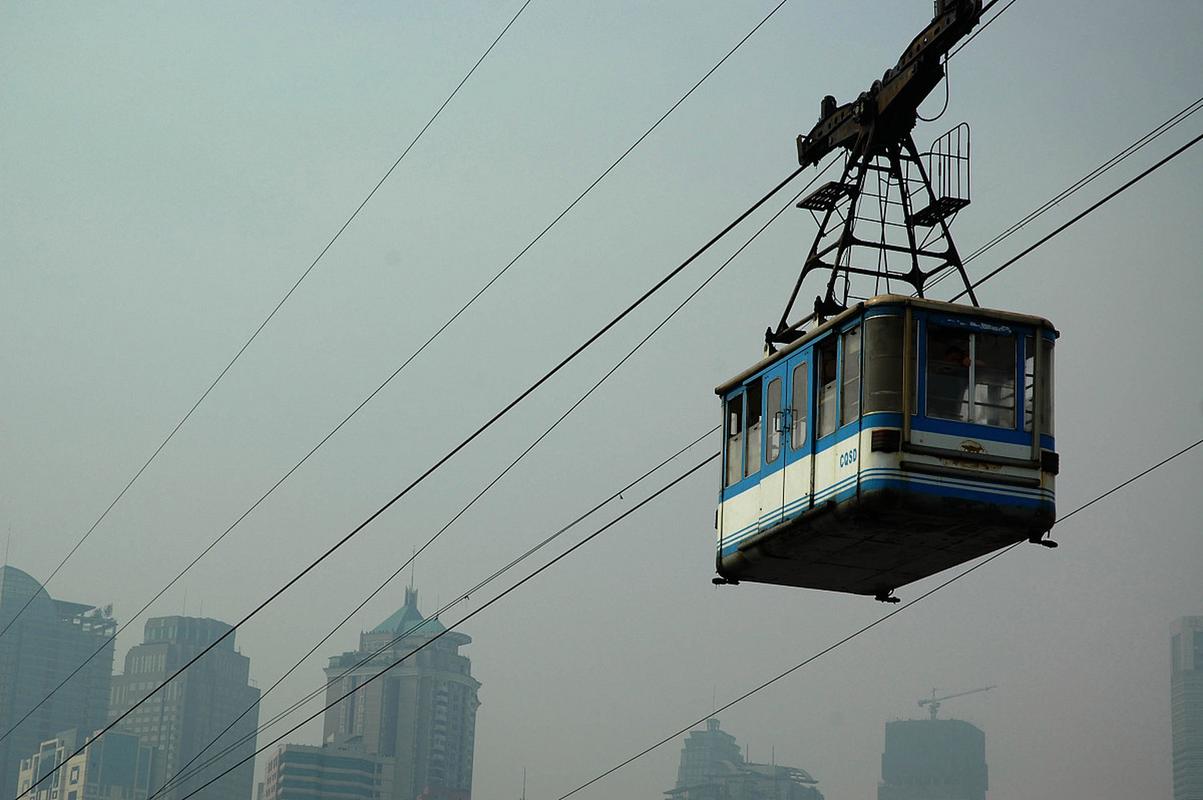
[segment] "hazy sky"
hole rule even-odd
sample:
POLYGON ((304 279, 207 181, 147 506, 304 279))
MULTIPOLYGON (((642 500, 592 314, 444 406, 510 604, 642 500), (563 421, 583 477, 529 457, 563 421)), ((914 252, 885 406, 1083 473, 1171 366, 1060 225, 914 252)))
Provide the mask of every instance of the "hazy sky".
MULTIPOLYGON (((43 579, 152 451, 370 189, 520 4, 507 3, 215 4, 7 4, 0 13, 0 447, 0 523, 11 530, 10 562, 43 579)), ((163 454, 48 588, 55 597, 113 605, 122 622, 297 460, 533 236, 770 9, 771 3, 534 3, 456 100, 163 454)), ((825 93, 846 101, 880 75, 931 16, 931 1, 818 3, 793 0, 450 330, 151 611, 238 619, 795 167, 794 134, 811 128, 825 93)), ((721 717, 752 755, 811 770, 829 800, 875 797, 885 720, 921 714, 914 702, 932 689, 995 688, 943 709, 986 730, 992 800, 1040 797, 1157 798, 1170 796, 1168 623, 1203 610, 1203 540, 1196 508, 1203 454, 1192 454, 1055 529, 1060 550, 1022 547, 721 717)), ((531 799, 554 797, 887 611, 867 598, 751 585, 711 586, 717 466, 696 477, 464 626, 480 689, 474 794, 477 800, 514 800, 526 765, 531 799)), ((1198 350, 1203 148, 1196 148, 983 287, 984 304, 1043 315, 1058 324, 1059 507, 1065 512, 1202 435, 1203 387, 1198 350)), ((953 230, 967 252, 1202 94, 1203 4, 1187 0, 1154 3, 1020 0, 952 62, 949 113, 915 133, 922 144, 963 119, 973 128, 973 201, 953 230)), ((759 357, 763 329, 777 319, 814 230, 809 214, 787 214, 417 562, 416 584, 429 611, 719 421, 713 387, 759 357)), ((740 235, 715 250, 504 421, 237 634, 264 688, 435 530, 741 242, 740 235)), ((982 273, 1203 129, 1199 114, 973 265, 982 273)), ((322 681, 321 665, 401 604, 401 584, 373 603, 264 704, 264 719, 322 681)), ((654 798, 673 784, 680 745, 674 742, 581 795, 654 798)), ((119 656, 142 635, 139 621, 119 640, 119 656)), ((899 592, 907 600, 935 583, 935 578, 899 592)), ((716 450, 717 438, 674 468, 716 450)), ((314 724, 290 740, 317 742, 314 724)))

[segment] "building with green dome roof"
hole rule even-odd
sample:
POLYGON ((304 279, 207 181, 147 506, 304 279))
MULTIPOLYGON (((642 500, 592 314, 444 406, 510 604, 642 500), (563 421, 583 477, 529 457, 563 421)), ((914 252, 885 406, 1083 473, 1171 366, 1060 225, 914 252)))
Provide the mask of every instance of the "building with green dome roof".
POLYGON ((417 590, 407 587, 402 606, 374 628, 360 635, 360 649, 332 657, 327 668, 327 704, 349 692, 353 694, 325 712, 323 734, 326 744, 356 739, 368 753, 392 761, 391 800, 414 800, 423 794, 468 800, 471 791, 475 725, 480 683, 472 677, 470 660, 458 651, 472 641, 468 635, 447 629, 436 617, 427 618, 419 611, 417 590), (378 679, 372 677, 388 668, 378 679))

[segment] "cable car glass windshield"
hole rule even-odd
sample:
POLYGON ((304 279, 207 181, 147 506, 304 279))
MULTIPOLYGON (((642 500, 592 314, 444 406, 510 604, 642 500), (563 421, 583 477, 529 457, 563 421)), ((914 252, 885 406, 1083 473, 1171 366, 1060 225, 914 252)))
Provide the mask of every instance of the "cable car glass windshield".
POLYGON ((748 386, 746 394, 747 404, 746 410, 747 424, 747 434, 745 438, 746 452, 743 475, 747 477, 759 471, 760 464, 762 423, 761 412, 761 385, 759 380, 748 386))
POLYGON ((1015 386, 1016 358, 1014 336, 977 333, 972 337, 973 355, 971 367, 973 373, 974 389, 972 414, 974 423, 1007 428, 1015 428, 1015 386))
POLYGON ((969 422, 967 395, 970 378, 970 333, 958 329, 934 327, 929 327, 927 342, 927 417, 969 422))
POLYGON ((791 442, 791 447, 795 449, 799 448, 806 442, 808 415, 807 393, 808 389, 808 364, 804 360, 794 368, 792 377, 791 442))
POLYGON ((765 463, 770 464, 776 461, 781 449, 781 440, 784 429, 781 404, 782 387, 780 379, 774 378, 768 385, 766 392, 766 416, 768 427, 766 431, 766 440, 765 463))
POLYGON ((1054 432, 1053 398, 1054 384, 1054 340, 1042 338, 1041 343, 1042 351, 1042 367, 1038 380, 1038 392, 1041 399, 1040 406, 1040 426, 1041 432, 1051 436, 1054 432))
POLYGON ((738 482, 741 476, 743 449, 742 445, 743 423, 743 392, 728 398, 726 416, 726 445, 725 485, 730 486, 738 482))
POLYGON ((834 432, 836 428, 836 401, 837 379, 836 336, 830 336, 818 345, 819 382, 818 413, 818 434, 820 438, 834 432))
POLYGON ((903 354, 902 331, 902 318, 895 316, 876 316, 866 320, 865 327, 864 412, 901 411, 902 364, 903 354))
POLYGON ((841 400, 841 424, 847 424, 856 420, 860 416, 861 340, 861 329, 857 327, 845 332, 841 338, 843 349, 842 358, 843 374, 841 400))

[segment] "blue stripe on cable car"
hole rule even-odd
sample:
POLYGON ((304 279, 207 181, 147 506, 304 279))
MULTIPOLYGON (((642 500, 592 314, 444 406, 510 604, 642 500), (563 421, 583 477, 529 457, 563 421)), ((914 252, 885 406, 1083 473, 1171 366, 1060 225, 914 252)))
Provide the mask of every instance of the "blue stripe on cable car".
MULTIPOLYGON (((857 477, 861 478, 860 490, 867 491, 891 488, 918 493, 990 502, 999 505, 1027 508, 1053 507, 1055 495, 1052 490, 1040 488, 1012 487, 952 477, 921 475, 894 468, 869 468, 859 475, 853 475, 830 486, 815 494, 815 503, 824 502, 834 494, 837 503, 855 497, 857 477)), ((722 538, 720 544, 723 554, 727 555, 740 542, 768 526, 763 523, 779 518, 783 522, 802 513, 809 506, 808 497, 803 497, 761 516, 758 520, 722 538)))

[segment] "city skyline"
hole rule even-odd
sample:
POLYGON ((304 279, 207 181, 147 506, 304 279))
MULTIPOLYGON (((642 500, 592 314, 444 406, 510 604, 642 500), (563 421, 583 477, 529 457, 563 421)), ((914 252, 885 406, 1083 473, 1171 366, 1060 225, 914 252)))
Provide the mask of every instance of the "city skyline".
MULTIPOLYGON (((417 606, 418 591, 411 586, 404 588, 404 603, 387 619, 369 631, 360 634, 361 650, 329 657, 328 678, 327 697, 339 696, 344 690, 339 681, 349 678, 358 682, 398 655, 414 651, 438 637, 446 640, 444 648, 454 656, 450 667, 445 663, 443 667, 458 676, 470 676, 470 670, 466 662, 454 655, 458 648, 471 642, 471 638, 455 631, 448 631, 436 617, 424 617, 417 606), (355 664, 369 653, 382 648, 384 653, 376 655, 374 661, 356 668, 355 664)), ((1198 670, 1194 665, 1199 662, 1197 651, 1203 642, 1203 617, 1189 616, 1176 619, 1172 625, 1171 670, 1171 687, 1174 698, 1172 719, 1175 735, 1175 774, 1176 800, 1195 800, 1196 781, 1191 777, 1196 771, 1193 766, 1180 766, 1180 760, 1184 764, 1192 764, 1199 748, 1191 744, 1180 744, 1188 735, 1194 742, 1194 729, 1189 721, 1201 715, 1193 713, 1203 709, 1203 704, 1194 703, 1196 692, 1193 681, 1198 670)), ((730 735, 718 729, 718 720, 710 719, 704 732, 695 731, 684 739, 676 790, 666 793, 672 797, 680 796, 681 800, 695 800, 704 796, 696 791, 691 793, 686 791, 688 779, 685 775, 688 760, 693 765, 694 779, 701 775, 699 764, 707 760, 721 761, 726 758, 753 772, 762 768, 765 772, 764 779, 777 786, 786 785, 769 776, 780 769, 791 775, 791 769, 804 777, 803 786, 815 784, 808 773, 789 767, 777 767, 775 760, 770 764, 757 764, 746 759, 730 735), (706 746, 707 757, 697 756, 691 760, 686 758, 691 746, 702 747, 702 741, 708 737, 721 736, 728 744, 726 749, 706 746)), ((395 763, 393 758, 369 754, 365 747, 362 729, 349 735, 342 727, 348 719, 345 709, 335 706, 327 715, 327 732, 324 742, 317 744, 294 742, 280 745, 272 755, 263 755, 259 761, 265 765, 275 759, 279 760, 288 749, 298 753, 321 751, 336 761, 341 756, 368 758, 375 766, 378 800, 388 800, 392 784, 396 777, 392 772, 395 763), (380 778, 382 769, 388 774, 386 778, 380 778)), ((155 642, 163 643, 181 636, 190 642, 193 652, 199 646, 216 639, 230 627, 227 623, 207 618, 172 616, 149 619, 146 624, 147 641, 130 649, 125 655, 126 663, 135 663, 139 666, 131 675, 144 675, 148 666, 153 670, 168 659, 138 659, 138 649, 155 642)), ((61 757, 63 752, 76 748, 78 734, 70 731, 43 742, 32 755, 35 774, 37 754, 45 753, 48 746, 61 757)), ((159 749, 143 741, 143 751, 147 746, 155 753, 152 772, 148 762, 142 761, 147 776, 154 774, 159 781, 171 772, 164 773, 164 761, 159 749)), ((5 564, 1 569, 11 569, 9 591, 10 597, 19 594, 12 586, 37 585, 27 575, 16 568, 5 564)), ((916 720, 886 722, 887 752, 890 747, 891 729, 895 729, 894 740, 901 741, 904 725, 918 726, 930 720, 916 720)), ((314 789, 297 795, 286 795, 279 791, 273 796, 262 796, 258 800, 289 800, 327 797, 326 790, 314 789)), ((880 791, 888 792, 880 796, 892 799, 911 797, 897 787, 891 789, 887 780, 880 791)), ((957 719, 936 720, 934 714, 930 722, 946 723, 982 734, 975 726, 957 719)), ((100 609, 85 604, 71 603, 64 604, 59 601, 61 607, 76 611, 89 610, 97 613, 100 609)), ((428 797, 443 798, 459 798, 454 792, 444 795, 426 785, 421 791, 428 797)), ((35 800, 49 800, 48 788, 43 787, 40 793, 30 796, 35 800)), ((145 800, 145 790, 142 794, 121 795, 120 800, 145 800)), ((113 673, 114 697, 118 696, 119 679, 126 673, 113 673)), ((907 745, 913 755, 918 754, 926 745, 907 745)), ((241 658, 246 658, 238 655, 231 640, 225 649, 241 658)), ((979 800, 987 795, 964 794, 968 800, 979 800)), ((886 774, 888 760, 888 753, 883 758, 883 779, 886 774)), ((896 764, 907 756, 898 753, 892 762, 896 764)), ((480 685, 474 679, 467 677, 467 686, 480 685)), ((111 620, 111 610, 104 608, 105 620, 111 620)), ((363 689, 353 696, 362 703, 363 689)), ((248 764, 241 774, 250 774, 253 768, 248 764)), ((115 731, 120 736, 135 736, 124 731, 115 731)), ((139 730, 135 725, 126 724, 127 730, 139 730)), ((983 767, 981 783, 984 793, 985 780, 983 767)), ((248 669, 246 676, 249 681, 249 658, 244 662, 248 669)), ((938 735, 947 738, 951 733, 947 731, 938 735)), ((920 703, 920 707, 930 701, 925 697, 920 703)), ((224 710, 228 713, 234 710, 232 704, 224 710)), ((360 720, 373 714, 364 715, 361 708, 360 720)), ((238 791, 228 797, 242 797, 238 791)), ((240 735, 246 736, 250 730, 243 730, 240 735)), ((81 794, 80 800, 90 800, 81 794)), ((794 795, 789 795, 783 800, 789 800, 794 795)), ((334 793, 338 794, 336 783, 334 793)), ((464 800, 469 796, 465 791, 464 800)), ((920 770, 927 768, 919 765, 920 770)))
MULTIPOLYGON (((261 703, 264 722, 324 684, 323 667, 401 605, 403 577, 368 597, 413 555, 425 611, 471 636, 472 677, 483 684, 472 768, 475 800, 513 800, 528 766, 528 798, 560 797, 798 664, 797 670, 717 716, 751 748, 751 760, 812 768, 828 798, 873 796, 879 780, 883 720, 907 716, 932 687, 1005 686, 955 710, 989 735, 989 800, 1077 796, 1170 797, 1174 777, 1167 624, 1197 608, 1203 545, 1193 507, 1203 446, 1125 484, 1203 436, 1196 304, 1203 291, 1199 144, 1122 189, 1198 137, 1203 7, 1194 3, 996 3, 920 106, 914 137, 920 152, 963 121, 972 132, 971 203, 958 211, 951 235, 966 258, 1047 204, 1047 210, 965 264, 982 304, 1055 322, 1057 501, 1056 550, 1022 545, 949 585, 941 573, 896 593, 903 605, 763 585, 713 586, 718 466, 710 463, 645 504, 645 499, 719 450, 722 407, 713 389, 762 357, 765 327, 777 325, 819 224, 790 198, 839 177, 811 167, 413 490, 361 528, 373 514, 799 166, 797 144, 835 99, 837 109, 871 90, 933 16, 932 0, 869 4, 759 3, 443 4, 155 5, 117 1, 102 5, 7 5, 0 14, 0 172, 0 339, 3 509, 9 558, 58 598, 116 608, 118 658, 141 641, 145 618, 184 613, 238 622, 354 530, 355 536, 238 628, 238 642, 263 690, 301 662, 261 703), (603 508, 486 588, 480 582, 600 503, 603 508), (495 595, 577 544, 574 551, 490 606, 495 595), (427 347, 423 344, 487 283, 489 288, 427 347), (695 440, 699 443, 631 489, 631 482, 695 440), (632 357, 626 354, 685 303, 632 357)), ((676 743, 653 749, 573 797, 656 796, 672 783, 676 743)), ((321 743, 321 714, 284 740, 321 743)), ((814 275, 799 289, 797 307, 809 307, 826 282, 814 275)), ((259 739, 264 744, 321 706, 316 701, 259 739)), ((954 296, 951 279, 929 288, 935 301, 954 296)))

